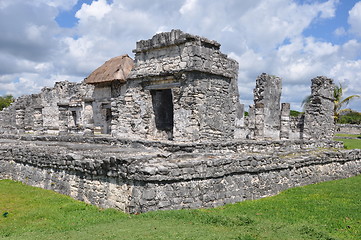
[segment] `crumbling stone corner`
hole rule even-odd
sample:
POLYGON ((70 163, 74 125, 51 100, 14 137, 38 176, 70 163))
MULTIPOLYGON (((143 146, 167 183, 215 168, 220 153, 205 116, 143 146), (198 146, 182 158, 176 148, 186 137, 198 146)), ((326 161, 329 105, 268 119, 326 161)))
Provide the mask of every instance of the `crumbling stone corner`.
POLYGON ((335 126, 334 119, 334 84, 332 79, 322 76, 318 76, 312 80, 310 101, 306 105, 304 121, 304 127, 303 131, 302 138, 308 140, 330 140, 333 138, 335 126))

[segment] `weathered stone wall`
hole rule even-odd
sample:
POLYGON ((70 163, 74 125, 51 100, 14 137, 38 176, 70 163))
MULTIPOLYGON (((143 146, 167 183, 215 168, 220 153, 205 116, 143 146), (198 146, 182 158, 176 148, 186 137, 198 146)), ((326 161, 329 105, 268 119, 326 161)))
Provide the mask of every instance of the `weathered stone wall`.
POLYGON ((43 88, 40 94, 41 101, 44 131, 50 133, 56 133, 60 130, 64 134, 72 131, 70 129, 83 129, 88 120, 83 117, 88 115, 84 111, 85 105, 83 100, 92 98, 94 87, 91 85, 80 83, 74 83, 66 81, 55 83, 54 88, 43 88), (62 109, 62 112, 58 111, 62 109))
POLYGON ((39 111, 41 111, 41 98, 39 94, 33 94, 31 95, 25 95, 20 97, 9 107, 0 112, 1 119, 0 126, 0 132, 18 133, 22 133, 26 131, 37 130, 41 127, 42 123, 42 119, 39 119, 38 116, 39 111))
POLYGON ((361 125, 353 124, 337 124, 336 127, 336 133, 347 134, 360 134, 361 136, 361 125))
POLYGON ((140 141, 118 140, 111 138, 93 138, 57 136, 46 136, 40 137, 24 136, 19 140, 14 135, 14 140, 7 138, 0 139, 0 177, 21 181, 31 185, 53 190, 102 207, 114 207, 132 213, 163 209, 172 209, 210 207, 273 195, 286 188, 323 181, 353 176, 361 173, 361 150, 348 151, 335 148, 326 150, 314 147, 337 146, 337 143, 329 142, 295 141, 257 142, 253 141, 233 142, 219 142, 191 144, 182 144, 140 141), (254 147, 252 152, 247 151, 248 146, 254 147))
POLYGON ((110 133, 110 125, 112 116, 111 109, 111 102, 113 97, 118 97, 124 93, 124 84, 113 84, 97 86, 83 83, 75 83, 64 81, 55 83, 54 87, 43 88, 39 94, 25 95, 19 98, 8 108, 0 112, 1 121, 0 124, 0 130, 5 133, 12 132, 41 132, 51 134, 60 134, 82 133, 87 129, 93 131, 94 128, 99 128, 100 133, 110 133))
POLYGON ((303 114, 297 117, 290 117, 290 128, 289 139, 294 139, 292 140, 298 139, 302 139, 304 124, 304 116, 303 114))
POLYGON ((186 74, 186 79, 181 88, 173 88, 174 110, 174 135, 175 139, 184 140, 193 140, 195 141, 213 139, 232 139, 234 135, 234 131, 236 114, 236 110, 234 107, 239 101, 235 93, 235 88, 230 79, 215 75, 211 76, 195 72, 186 74))
POLYGON ((152 121, 152 103, 150 91, 148 90, 143 91, 141 86, 138 81, 132 81, 127 84, 128 86, 125 94, 115 99, 114 100, 111 105, 111 108, 113 116, 111 124, 112 134, 114 137, 137 138, 147 139, 148 136, 154 136, 153 134, 155 130, 154 119, 152 121))

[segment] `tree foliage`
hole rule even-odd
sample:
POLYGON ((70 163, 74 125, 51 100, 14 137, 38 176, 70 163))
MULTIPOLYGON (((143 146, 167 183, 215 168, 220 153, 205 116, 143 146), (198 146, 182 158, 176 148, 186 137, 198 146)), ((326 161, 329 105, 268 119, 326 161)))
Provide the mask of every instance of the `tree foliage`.
POLYGON ((14 99, 12 95, 7 95, 5 96, 0 96, 0 111, 9 106, 10 106, 11 103, 14 102, 14 99))
POLYGON ((351 101, 355 99, 360 97, 360 95, 352 95, 345 98, 343 98, 343 88, 341 84, 340 83, 338 87, 337 84, 334 89, 334 114, 335 122, 338 122, 342 113, 348 111, 352 111, 349 109, 345 109, 345 108, 349 103, 351 101))
POLYGON ((290 110, 290 116, 294 117, 298 117, 299 116, 304 113, 302 112, 301 112, 294 110, 290 110))
POLYGON ((338 123, 345 124, 361 124, 361 113, 355 111, 351 111, 345 114, 341 114, 338 120, 338 123))

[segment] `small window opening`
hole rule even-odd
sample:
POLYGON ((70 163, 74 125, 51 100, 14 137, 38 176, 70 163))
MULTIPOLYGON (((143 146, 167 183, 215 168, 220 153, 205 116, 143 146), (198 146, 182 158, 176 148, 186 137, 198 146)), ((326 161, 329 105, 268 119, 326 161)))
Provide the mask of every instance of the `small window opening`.
POLYGON ((109 134, 111 133, 111 127, 112 113, 110 108, 107 108, 106 111, 106 117, 105 115, 106 121, 106 133, 109 134))
POLYGON ((77 126, 78 122, 77 121, 77 115, 76 111, 72 111, 72 113, 71 111, 72 115, 74 126, 77 126))

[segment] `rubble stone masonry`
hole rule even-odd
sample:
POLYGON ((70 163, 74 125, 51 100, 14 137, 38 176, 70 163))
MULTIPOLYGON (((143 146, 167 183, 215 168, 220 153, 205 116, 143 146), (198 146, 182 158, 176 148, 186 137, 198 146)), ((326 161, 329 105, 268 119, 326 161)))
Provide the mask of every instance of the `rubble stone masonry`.
POLYGON ((238 63, 220 51, 220 43, 176 30, 155 35, 150 39, 136 42, 134 66, 131 57, 124 55, 111 59, 95 71, 88 80, 93 84, 83 83, 57 82, 53 88, 44 88, 40 93, 20 97, 9 107, 0 112, 0 179, 11 179, 35 186, 53 190, 104 208, 116 208, 129 213, 135 213, 163 209, 200 208, 210 207, 273 195, 287 188, 329 180, 354 176, 361 173, 361 150, 344 150, 342 143, 332 141, 334 131, 333 112, 333 80, 320 76, 312 79, 311 95, 304 114, 299 117, 290 117, 290 103, 280 103, 282 85, 281 78, 263 73, 257 78, 254 93, 254 103, 249 108, 249 116, 244 116, 245 106, 240 104, 237 83, 238 63))
POLYGON ((5 136, 0 141, 0 178, 21 181, 30 185, 53 190, 80 200, 106 208, 116 208, 129 213, 145 212, 151 210, 213 207, 231 203, 273 195, 287 188, 323 181, 353 176, 361 173, 361 150, 342 150, 338 142, 302 141, 252 141, 248 140, 228 142, 190 143, 179 144, 171 142, 134 141, 100 137, 36 136, 5 136))

